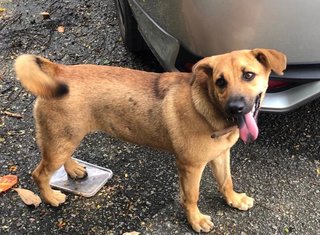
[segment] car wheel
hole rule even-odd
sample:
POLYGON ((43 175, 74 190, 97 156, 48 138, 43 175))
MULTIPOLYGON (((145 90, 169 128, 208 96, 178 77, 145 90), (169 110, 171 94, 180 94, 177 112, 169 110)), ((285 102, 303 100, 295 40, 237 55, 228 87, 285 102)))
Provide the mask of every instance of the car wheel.
POLYGON ((137 52, 142 51, 147 49, 145 42, 140 33, 137 26, 137 23, 134 17, 128 2, 127 0, 114 0, 116 8, 118 21, 119 23, 120 30, 121 36, 126 46, 129 50, 133 52, 137 52))

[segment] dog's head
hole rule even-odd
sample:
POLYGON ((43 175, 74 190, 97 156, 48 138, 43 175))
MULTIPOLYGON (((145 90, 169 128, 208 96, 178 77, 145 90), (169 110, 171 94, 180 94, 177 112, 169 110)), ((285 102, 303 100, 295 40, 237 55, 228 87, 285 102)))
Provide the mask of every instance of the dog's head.
POLYGON ((261 103, 265 95, 268 85, 268 80, 271 70, 277 74, 282 75, 283 71, 286 67, 286 56, 279 51, 268 49, 256 49, 252 50, 242 50, 220 55, 205 58, 199 61, 193 68, 193 82, 197 82, 201 86, 206 88, 211 101, 223 112, 229 117, 237 121, 240 131, 240 137, 245 142, 256 139, 258 135, 258 128, 256 122, 258 111, 261 103))

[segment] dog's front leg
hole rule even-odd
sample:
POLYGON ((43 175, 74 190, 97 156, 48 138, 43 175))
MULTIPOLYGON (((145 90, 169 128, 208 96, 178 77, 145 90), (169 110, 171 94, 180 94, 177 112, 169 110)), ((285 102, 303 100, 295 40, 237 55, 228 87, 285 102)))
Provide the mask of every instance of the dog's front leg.
POLYGON ((249 197, 244 193, 238 193, 233 190, 233 185, 230 168, 230 150, 226 150, 224 153, 217 157, 209 163, 211 168, 213 171, 214 175, 216 178, 219 188, 220 192, 224 195, 225 198, 227 203, 231 206, 240 210, 247 210, 253 207, 254 199, 250 197, 249 197))
POLYGON ((185 209, 189 223, 196 232, 204 231, 202 232, 208 232, 212 229, 213 225, 212 221, 210 216, 202 214, 199 209, 197 203, 198 203, 200 182, 201 178, 205 165, 190 165, 184 162, 184 163, 177 161, 177 165, 179 174, 180 192, 180 197, 181 203, 185 209))

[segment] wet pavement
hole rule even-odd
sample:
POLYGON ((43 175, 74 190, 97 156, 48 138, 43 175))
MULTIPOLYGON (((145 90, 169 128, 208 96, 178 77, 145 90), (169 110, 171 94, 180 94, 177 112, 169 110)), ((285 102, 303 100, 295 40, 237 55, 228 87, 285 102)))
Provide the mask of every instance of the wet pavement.
MULTIPOLYGON (((134 68, 149 71, 162 71, 150 52, 136 55, 127 51, 120 37, 113 1, 86 1, 82 0, 58 1, 51 0, 35 1, 18 0, 20 1, 0 1, 0 8, 6 9, 0 13, 0 149, 0 175, 14 174, 19 177, 19 187, 26 188, 39 193, 30 175, 40 159, 34 136, 34 127, 32 113, 34 97, 24 91, 15 79, 12 69, 13 60, 18 55, 24 53, 38 54, 60 63, 72 64, 77 63, 87 63, 111 65, 134 68), (49 12, 51 19, 44 19, 40 12, 49 12), (64 32, 57 31, 58 26, 63 26, 64 32)), ((26 206, 13 190, 0 194, 0 234, 120 234, 130 231, 137 231, 143 234, 193 234, 178 201, 177 173, 172 155, 155 150, 122 142, 100 133, 96 133, 86 137, 76 152, 75 157, 112 170, 115 176, 93 197, 89 198, 68 194, 67 202, 58 208, 54 208, 42 203, 38 208, 26 206)), ((246 145, 239 141, 232 151, 232 169, 235 188, 255 198, 255 207, 245 213, 228 207, 219 193, 209 170, 205 170, 201 186, 200 208, 203 212, 211 215, 215 226, 211 234, 320 234, 320 101, 318 100, 287 114, 260 114, 260 138, 252 144, 246 145)))

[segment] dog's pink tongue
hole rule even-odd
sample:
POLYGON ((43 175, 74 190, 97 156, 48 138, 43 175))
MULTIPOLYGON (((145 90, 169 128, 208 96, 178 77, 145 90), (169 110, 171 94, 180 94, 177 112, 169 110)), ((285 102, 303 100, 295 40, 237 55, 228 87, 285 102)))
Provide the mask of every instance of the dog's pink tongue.
POLYGON ((256 139, 258 136, 258 127, 256 121, 253 116, 251 111, 247 114, 245 114, 244 119, 244 123, 241 124, 239 128, 240 132, 240 137, 245 143, 256 140, 256 139))

